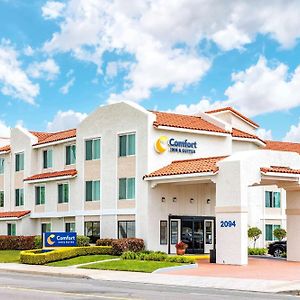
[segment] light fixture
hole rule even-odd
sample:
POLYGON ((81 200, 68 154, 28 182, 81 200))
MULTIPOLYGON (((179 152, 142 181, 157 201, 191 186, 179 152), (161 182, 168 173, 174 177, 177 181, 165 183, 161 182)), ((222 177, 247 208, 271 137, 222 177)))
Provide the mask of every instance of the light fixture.
POLYGON ((192 198, 190 198, 190 203, 193 203, 194 201, 194 199, 192 198))
POLYGON ((207 200, 207 204, 210 204, 210 201, 212 200, 208 199, 207 200))
POLYGON ((162 197, 161 200, 161 202, 165 202, 166 201, 165 197, 162 197))
POLYGON ((176 202, 177 200, 177 198, 175 197, 173 197, 173 202, 176 202))

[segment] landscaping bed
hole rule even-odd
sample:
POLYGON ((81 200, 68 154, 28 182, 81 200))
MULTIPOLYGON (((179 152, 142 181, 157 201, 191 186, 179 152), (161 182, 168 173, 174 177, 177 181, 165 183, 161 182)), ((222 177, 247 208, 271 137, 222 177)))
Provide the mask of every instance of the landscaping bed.
POLYGON ((151 273, 156 270, 162 268, 178 266, 181 266, 185 264, 179 263, 170 262, 162 261, 152 261, 130 260, 116 260, 118 261, 101 262, 80 267, 80 268, 87 269, 111 270, 120 271, 143 272, 147 273, 151 273))
POLYGON ((48 252, 44 252, 41 250, 32 250, 22 251, 20 254, 20 262, 24 264, 43 265, 51 262, 58 261, 75 257, 89 255, 110 255, 113 249, 109 246, 88 246, 86 247, 74 247, 62 248, 54 250, 48 252))

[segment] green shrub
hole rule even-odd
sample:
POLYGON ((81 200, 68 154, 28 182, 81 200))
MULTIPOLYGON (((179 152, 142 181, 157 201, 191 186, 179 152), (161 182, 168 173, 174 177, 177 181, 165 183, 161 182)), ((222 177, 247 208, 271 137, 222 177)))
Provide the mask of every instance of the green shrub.
POLYGON ((120 255, 124 252, 128 251, 137 252, 143 251, 145 247, 143 239, 133 238, 122 238, 124 239, 120 239, 112 241, 112 249, 113 255, 120 255))
POLYGON ((77 236, 77 247, 82 247, 89 246, 90 244, 90 238, 86 236, 78 235, 77 236))
POLYGON ((109 238, 105 238, 103 239, 98 239, 96 242, 96 246, 112 246, 112 242, 116 240, 116 239, 109 238))
POLYGON ((34 236, 0 236, 0 250, 23 250, 34 249, 35 244, 34 243, 34 236))
POLYGON ((195 258, 190 257, 178 256, 168 256, 166 253, 158 251, 157 252, 151 251, 146 251, 138 252, 126 251, 128 252, 124 252, 121 256, 121 259, 126 260, 135 260, 156 261, 164 261, 168 262, 187 263, 195 263, 195 258))
POLYGON ((248 248, 248 255, 265 255, 267 253, 267 249, 265 248, 248 248))
POLYGON ((43 247, 42 242, 42 238, 39 234, 38 236, 35 236, 34 239, 34 248, 37 249, 41 249, 43 247))
POLYGON ((110 255, 112 252, 112 248, 108 246, 91 246, 87 247, 75 247, 63 248, 43 253, 41 249, 36 250, 32 250, 22 251, 20 254, 20 263, 27 264, 38 265, 42 265, 50 262, 62 260, 71 258, 79 256, 90 255, 110 255))

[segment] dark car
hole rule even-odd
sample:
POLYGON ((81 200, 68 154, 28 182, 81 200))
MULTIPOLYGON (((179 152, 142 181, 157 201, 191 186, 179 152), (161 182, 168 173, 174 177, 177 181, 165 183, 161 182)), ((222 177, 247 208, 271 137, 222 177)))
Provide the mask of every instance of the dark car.
POLYGON ((277 242, 270 243, 268 247, 268 253, 273 256, 276 257, 282 257, 282 254, 287 252, 287 241, 275 241, 277 242))

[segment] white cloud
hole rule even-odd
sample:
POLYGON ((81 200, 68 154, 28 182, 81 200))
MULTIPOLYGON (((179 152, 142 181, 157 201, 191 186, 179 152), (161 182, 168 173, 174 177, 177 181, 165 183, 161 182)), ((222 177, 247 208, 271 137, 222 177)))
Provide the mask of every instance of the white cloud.
POLYGON ((27 72, 32 78, 44 78, 47 80, 54 80, 60 72, 60 68, 59 67, 53 59, 50 58, 46 60, 38 63, 36 62, 32 64, 28 67, 27 72))
POLYGON ((69 93, 69 90, 73 85, 75 81, 75 79, 73 76, 65 85, 61 87, 59 91, 63 94, 64 94, 64 95, 69 93))
POLYGON ((271 140, 273 139, 272 135, 272 131, 271 130, 267 130, 263 128, 259 128, 256 132, 256 135, 260 138, 264 140, 271 140))
POLYGON ((65 8, 65 4, 61 2, 55 1, 48 1, 42 8, 42 14, 45 19, 55 19, 62 15, 61 14, 64 8, 65 8))
POLYGON ((300 65, 291 73, 288 72, 288 66, 282 63, 278 63, 274 66, 269 66, 267 60, 261 56, 256 64, 243 71, 232 74, 232 79, 234 82, 225 92, 228 98, 227 104, 235 106, 241 109, 241 111, 249 116, 253 116, 271 112, 290 109, 300 105, 300 65))
POLYGON ((194 104, 187 105, 185 104, 180 104, 173 109, 167 111, 180 114, 191 115, 195 115, 199 113, 200 112, 204 112, 206 111, 215 109, 220 107, 221 106, 220 102, 211 102, 210 100, 206 99, 201 99, 198 103, 194 104))
MULTIPOLYGON (((214 41, 222 50, 241 49, 254 40, 257 34, 265 34, 278 42, 283 47, 292 47, 300 36, 300 20, 299 16, 300 2, 277 0, 270 5, 265 1, 261 1, 181 0, 168 1, 162 0, 131 0, 129 6, 126 1, 116 0, 69 0, 64 8, 59 1, 58 8, 49 10, 50 4, 57 7, 57 2, 49 2, 43 7, 44 17, 49 18, 61 17, 58 22, 60 28, 44 46, 44 50, 51 52, 70 52, 78 59, 97 64, 98 74, 102 72, 102 57, 104 53, 112 52, 120 56, 124 55, 132 57, 132 62, 127 72, 123 92, 111 95, 109 101, 111 102, 123 99, 138 101, 148 98, 153 88, 162 89, 170 86, 174 92, 180 91, 186 87, 199 81, 211 66, 211 60, 199 52, 198 46, 203 40, 214 41)), ((109 72, 116 74, 117 70, 113 68, 109 72)))
POLYGON ((295 142, 300 143, 300 118, 298 124, 294 125, 291 125, 290 129, 289 130, 286 134, 284 138, 283 137, 283 141, 295 142))
POLYGON ((23 70, 20 62, 18 58, 18 53, 10 43, 3 39, 0 43, 0 85, 2 94, 16 98, 32 104, 34 103, 35 97, 37 97, 39 93, 39 85, 31 82, 27 75, 23 70))
POLYGON ((112 79, 117 76, 120 71, 123 70, 127 70, 130 65, 130 63, 125 61, 124 62, 120 61, 110 61, 112 62, 108 62, 106 67, 105 74, 109 79, 112 79))
POLYGON ((34 51, 31 46, 28 45, 23 51, 24 55, 29 56, 33 56, 34 52, 34 51))
POLYGON ((85 113, 76 112, 72 110, 67 110, 69 111, 58 111, 51 122, 48 122, 47 126, 47 130, 51 132, 59 131, 67 129, 76 128, 79 123, 87 117, 87 114, 85 113))
POLYGON ((0 120, 0 139, 3 138, 9 138, 10 136, 10 127, 6 125, 6 123, 4 121, 0 120))

